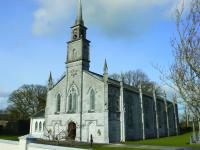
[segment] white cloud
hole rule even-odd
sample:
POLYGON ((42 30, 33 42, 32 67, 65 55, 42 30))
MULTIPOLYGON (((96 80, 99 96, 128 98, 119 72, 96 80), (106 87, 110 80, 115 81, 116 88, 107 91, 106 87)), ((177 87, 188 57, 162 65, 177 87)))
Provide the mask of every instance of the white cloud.
POLYGON ((6 92, 4 89, 0 87, 0 97, 8 97, 9 96, 9 92, 6 92))
POLYGON ((7 102, 9 94, 9 92, 5 92, 3 89, 3 88, 0 87, 0 110, 3 109, 4 109, 8 106, 8 102, 7 102))
POLYGON ((57 31, 61 25, 63 25, 66 20, 67 22, 67 18, 68 20, 71 13, 71 8, 73 1, 71 0, 38 0, 35 2, 37 2, 39 6, 38 10, 35 11, 33 15, 34 16, 33 27, 32 29, 33 33, 38 35, 45 34, 53 33, 57 31))
MULTIPOLYGON (((100 29, 105 33, 109 35, 116 35, 114 36, 121 35, 119 36, 126 35, 131 35, 139 33, 148 28, 152 23, 161 19, 167 19, 172 16, 174 12, 179 0, 118 0, 82 0, 83 2, 84 15, 84 19, 87 25, 94 25, 100 29)), ((54 33, 58 31, 60 27, 65 27, 66 21, 70 19, 70 15, 77 11, 73 9, 75 8, 76 0, 37 0, 39 7, 34 14, 33 33, 38 34, 45 34, 54 33)), ((191 0, 185 0, 187 3, 191 0)))
POLYGON ((2 110, 6 108, 7 108, 8 105, 7 98, 3 97, 0 97, 0 110, 2 110))

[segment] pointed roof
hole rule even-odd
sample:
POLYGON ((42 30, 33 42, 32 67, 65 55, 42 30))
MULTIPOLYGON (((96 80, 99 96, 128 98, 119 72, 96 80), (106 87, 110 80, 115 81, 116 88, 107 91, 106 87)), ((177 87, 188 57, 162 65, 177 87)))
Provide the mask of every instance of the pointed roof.
POLYGON ((108 73, 108 67, 106 59, 105 58, 104 69, 104 73, 108 73))
POLYGON ((81 25, 79 24, 84 25, 84 22, 82 16, 82 2, 83 1, 79 0, 78 9, 77 17, 76 21, 76 25, 81 25))
POLYGON ((32 118, 44 118, 45 116, 45 110, 44 109, 40 110, 39 112, 37 112, 30 117, 32 118))
POLYGON ((50 82, 51 81, 52 83, 52 75, 50 70, 49 78, 48 81, 50 82))

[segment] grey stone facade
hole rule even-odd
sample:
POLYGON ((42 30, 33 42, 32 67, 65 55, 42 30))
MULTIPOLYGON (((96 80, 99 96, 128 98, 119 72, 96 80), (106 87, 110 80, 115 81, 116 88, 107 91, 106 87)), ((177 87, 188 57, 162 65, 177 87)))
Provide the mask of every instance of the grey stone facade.
MULTIPOLYGON (((78 141, 82 141, 89 142, 92 134, 94 142, 101 143, 117 142, 131 140, 136 140, 140 139, 161 137, 171 135, 175 135, 177 131, 175 126, 178 126, 178 121, 174 119, 179 117, 178 116, 177 106, 167 100, 165 105, 165 98, 157 97, 151 93, 147 93, 136 88, 108 78, 108 69, 107 64, 105 61, 104 74, 100 75, 92 72, 89 70, 90 62, 90 52, 89 48, 90 44, 86 37, 86 32, 87 28, 84 26, 84 22, 82 18, 82 7, 80 2, 77 19, 74 26, 72 28, 72 37, 67 46, 66 73, 57 83, 53 84, 51 75, 50 75, 48 87, 49 88, 45 112, 45 125, 47 130, 51 130, 53 135, 60 135, 64 133, 68 136, 78 141), (170 124, 167 126, 167 121, 170 124)), ((45 130, 44 135, 44 139, 47 132, 45 130)))

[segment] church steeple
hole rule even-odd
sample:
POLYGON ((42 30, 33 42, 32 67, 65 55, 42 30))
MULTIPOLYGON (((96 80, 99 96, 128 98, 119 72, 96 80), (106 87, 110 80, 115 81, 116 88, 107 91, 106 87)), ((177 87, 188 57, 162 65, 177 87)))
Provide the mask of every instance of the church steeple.
POLYGON ((82 2, 83 1, 79 0, 79 3, 77 16, 76 23, 74 24, 79 25, 84 25, 84 22, 82 16, 82 2))
POLYGON ((72 31, 72 34, 71 39, 68 43, 67 62, 66 60, 67 68, 77 66, 77 64, 79 64, 78 66, 81 67, 82 70, 89 70, 90 62, 90 57, 89 52, 90 42, 86 37, 86 33, 87 29, 84 25, 82 10, 82 2, 83 1, 79 0, 78 6, 77 19, 76 17, 75 25, 71 27, 72 31))
POLYGON ((77 12, 77 17, 75 23, 75 24, 72 28, 72 40, 82 39, 86 39, 86 31, 87 29, 84 25, 82 10, 82 2, 83 1, 79 0, 77 12))

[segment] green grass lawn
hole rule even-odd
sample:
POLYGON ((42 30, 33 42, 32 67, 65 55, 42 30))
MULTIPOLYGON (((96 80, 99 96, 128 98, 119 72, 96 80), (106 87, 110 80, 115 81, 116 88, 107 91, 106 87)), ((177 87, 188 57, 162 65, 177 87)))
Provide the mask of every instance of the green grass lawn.
POLYGON ((127 144, 137 144, 152 145, 166 146, 170 146, 185 147, 199 147, 200 149, 200 144, 196 145, 196 144, 191 145, 187 143, 189 143, 189 139, 192 134, 193 133, 185 133, 187 134, 183 134, 178 136, 166 137, 158 139, 150 139, 142 141, 129 141, 124 143, 127 144))
MULTIPOLYGON (((192 133, 188 133, 178 136, 168 137, 157 139, 150 139, 142 141, 128 141, 122 144, 134 144, 151 145, 168 146, 186 147, 189 147, 200 148, 200 145, 195 145, 197 144, 191 145, 188 144, 189 140, 189 136, 190 137, 192 133)), ((120 148, 112 147, 107 147, 106 145, 102 144, 95 144, 93 148, 93 150, 142 150, 142 149, 132 148, 126 148, 118 147, 120 148)), ((14 135, 15 136, 9 135, 0 135, 0 139, 9 140, 10 140, 18 141, 18 137, 20 136, 14 135)), ((89 143, 88 145, 82 146, 79 147, 82 148, 88 149, 89 147, 89 143)), ((144 150, 149 150, 147 149, 143 149, 144 150)))
POLYGON ((0 139, 7 140, 9 140, 18 141, 18 137, 20 136, 14 135, 0 135, 0 139))

